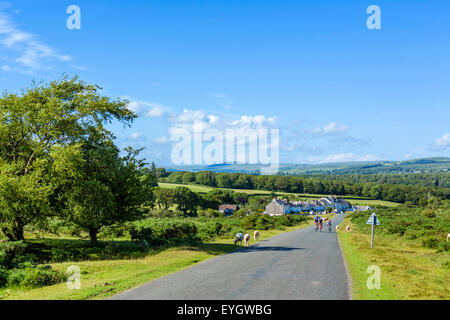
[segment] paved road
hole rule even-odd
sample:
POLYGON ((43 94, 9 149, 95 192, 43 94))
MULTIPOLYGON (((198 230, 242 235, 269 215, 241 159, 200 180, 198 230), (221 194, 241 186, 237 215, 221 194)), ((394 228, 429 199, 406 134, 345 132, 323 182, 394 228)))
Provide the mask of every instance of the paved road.
MULTIPOLYGON (((189 268, 164 277, 123 293, 112 298, 120 300, 163 300, 167 299, 178 300, 189 300, 193 299, 204 300, 236 300, 317 299, 349 299, 348 277, 336 234, 332 231, 316 232, 312 226, 292 232, 281 234, 253 245, 222 256, 216 257, 189 268)), ((344 215, 337 215, 333 222, 334 226, 342 221, 344 215)))

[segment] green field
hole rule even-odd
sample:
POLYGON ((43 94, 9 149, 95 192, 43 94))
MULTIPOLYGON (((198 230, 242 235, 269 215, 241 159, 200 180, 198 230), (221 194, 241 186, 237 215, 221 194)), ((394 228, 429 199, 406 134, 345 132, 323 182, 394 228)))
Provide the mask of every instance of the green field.
MULTIPOLYGON (((263 190, 236 189, 218 188, 207 186, 191 184, 189 185, 178 184, 164 183, 159 182, 158 185, 162 188, 168 188, 172 189, 178 187, 186 187, 194 192, 201 193, 206 193, 214 189, 227 190, 238 192, 246 193, 250 195, 264 195, 266 196, 271 194, 271 191, 263 190)), ((352 196, 342 196, 342 198, 347 199, 353 205, 368 205, 372 206, 379 205, 377 206, 395 207, 401 205, 398 203, 381 200, 375 200, 352 196)), ((300 198, 303 200, 309 200, 318 199, 329 195, 307 194, 291 193, 281 192, 277 192, 278 195, 292 195, 300 198)))

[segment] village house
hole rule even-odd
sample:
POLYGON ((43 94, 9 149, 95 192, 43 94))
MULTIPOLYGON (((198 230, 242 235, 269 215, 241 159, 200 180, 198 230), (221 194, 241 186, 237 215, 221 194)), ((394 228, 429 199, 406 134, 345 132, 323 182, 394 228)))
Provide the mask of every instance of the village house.
POLYGON ((287 201, 286 200, 282 200, 276 199, 274 198, 271 203, 269 203, 266 207, 264 214, 267 214, 271 216, 279 216, 290 213, 290 206, 289 206, 287 201))
POLYGON ((290 202, 285 199, 278 199, 274 198, 271 203, 268 204, 264 213, 271 216, 277 216, 287 214, 298 214, 305 213, 314 214, 320 212, 325 212, 328 207, 334 208, 335 212, 348 211, 351 207, 349 203, 345 200, 334 196, 330 196, 328 197, 315 200, 303 202, 304 201, 296 201, 290 202))
POLYGON ((234 204, 224 204, 219 206, 219 212, 224 214, 225 216, 229 216, 233 214, 233 212, 234 212, 239 209, 239 206, 234 204))
POLYGON ((352 209, 354 210, 348 210, 351 211, 365 211, 374 210, 374 208, 370 206, 366 205, 368 206, 353 206, 352 209))

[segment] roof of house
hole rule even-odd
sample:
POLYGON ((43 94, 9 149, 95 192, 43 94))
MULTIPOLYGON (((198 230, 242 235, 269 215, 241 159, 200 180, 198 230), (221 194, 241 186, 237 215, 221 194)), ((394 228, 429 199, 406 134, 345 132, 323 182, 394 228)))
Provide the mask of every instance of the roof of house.
POLYGON ((239 205, 233 204, 224 204, 219 206, 219 210, 227 210, 225 209, 237 210, 238 206, 239 205))

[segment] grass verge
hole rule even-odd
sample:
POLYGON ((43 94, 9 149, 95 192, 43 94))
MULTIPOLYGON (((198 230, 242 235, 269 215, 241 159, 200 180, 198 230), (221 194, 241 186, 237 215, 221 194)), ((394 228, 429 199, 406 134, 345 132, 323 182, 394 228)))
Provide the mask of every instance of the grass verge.
POLYGON ((401 300, 432 299, 442 300, 450 298, 449 284, 450 280, 450 255, 446 253, 438 253, 434 250, 421 247, 418 243, 393 236, 379 236, 375 233, 374 249, 370 249, 370 235, 359 233, 347 218, 341 223, 343 227, 338 235, 346 262, 352 279, 352 295, 354 300, 390 300, 397 299, 401 300), (377 265, 381 270, 381 289, 368 289, 367 284, 368 277, 373 273, 367 273, 367 268, 372 265, 377 265), (352 231, 348 233, 344 230, 346 225, 352 225, 352 231))

